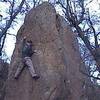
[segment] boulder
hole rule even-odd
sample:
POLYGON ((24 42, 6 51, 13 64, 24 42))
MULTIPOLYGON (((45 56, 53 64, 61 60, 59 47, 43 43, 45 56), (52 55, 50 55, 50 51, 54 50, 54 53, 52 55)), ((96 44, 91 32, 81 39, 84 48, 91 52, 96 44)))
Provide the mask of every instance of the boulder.
POLYGON ((84 65, 80 56, 77 40, 71 29, 68 25, 65 19, 61 16, 57 14, 55 9, 54 6, 46 2, 45 2, 35 8, 31 9, 25 18, 24 23, 21 27, 18 32, 16 45, 15 48, 9 70, 9 74, 7 82, 6 93, 5 100, 79 100, 83 97, 84 93, 83 83, 85 78, 81 73, 80 70, 81 70, 81 66, 85 66, 84 65), (27 67, 25 67, 18 79, 18 80, 14 79, 14 75, 18 66, 23 66, 23 64, 21 61, 21 41, 24 36, 26 36, 28 40, 32 40, 33 44, 33 48, 37 51, 32 57, 32 61, 34 65, 35 71, 39 74, 40 78, 38 80, 34 80, 31 76, 29 71, 27 67))

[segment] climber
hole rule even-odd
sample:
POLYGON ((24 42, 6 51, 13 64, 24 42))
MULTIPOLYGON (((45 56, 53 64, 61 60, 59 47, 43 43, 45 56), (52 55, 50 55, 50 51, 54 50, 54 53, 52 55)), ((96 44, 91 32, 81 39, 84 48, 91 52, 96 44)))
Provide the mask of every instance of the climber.
POLYGON ((35 79, 35 80, 39 78, 39 77, 36 73, 34 67, 32 63, 31 56, 32 58, 33 53, 36 53, 35 50, 33 52, 32 47, 32 41, 30 40, 31 41, 26 41, 26 37, 24 37, 24 39, 22 41, 22 61, 24 65, 24 66, 20 68, 19 66, 15 74, 15 79, 18 79, 18 77, 25 65, 26 66, 27 66, 33 79, 35 79))

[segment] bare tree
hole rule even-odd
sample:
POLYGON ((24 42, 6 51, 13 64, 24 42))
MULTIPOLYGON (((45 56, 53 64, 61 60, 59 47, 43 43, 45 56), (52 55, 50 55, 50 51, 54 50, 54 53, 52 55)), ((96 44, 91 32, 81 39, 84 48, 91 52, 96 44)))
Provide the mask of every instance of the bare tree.
POLYGON ((11 5, 7 8, 8 12, 8 16, 5 18, 2 17, 4 16, 0 14, 1 21, 5 20, 6 24, 1 27, 0 28, 0 57, 2 54, 2 52, 4 45, 7 34, 15 36, 14 34, 11 34, 7 32, 9 28, 13 27, 13 23, 15 22, 16 23, 18 22, 16 20, 18 15, 21 14, 25 14, 31 9, 29 8, 35 7, 39 4, 42 3, 42 0, 21 0, 21 2, 18 1, 18 2, 15 0, 1 0, 0 2, 5 2, 10 4, 11 5))
POLYGON ((7 33, 8 29, 10 28, 12 23, 21 10, 23 5, 25 1, 26 0, 22 0, 18 7, 15 9, 15 0, 11 1, 9 0, 7 0, 3 2, 9 2, 10 3, 9 12, 9 19, 7 19, 6 24, 1 30, 0 35, 0 56, 5 42, 5 40, 7 33))
POLYGON ((85 3, 86 0, 58 0, 57 3, 57 4, 61 4, 59 5, 61 6, 64 13, 65 17, 69 23, 74 29, 74 30, 78 36, 80 38, 81 38, 85 45, 88 49, 91 54, 96 62, 96 64, 99 72, 100 70, 100 49, 99 38, 100 32, 97 32, 96 27, 95 29, 94 25, 99 23, 100 21, 99 17, 95 16, 93 19, 93 16, 91 16, 88 8, 86 8, 87 5, 93 1, 94 0, 89 1, 91 2, 85 3), (94 41, 95 42, 91 41, 90 36, 91 35, 94 41), (87 29, 86 27, 87 24, 87 29))

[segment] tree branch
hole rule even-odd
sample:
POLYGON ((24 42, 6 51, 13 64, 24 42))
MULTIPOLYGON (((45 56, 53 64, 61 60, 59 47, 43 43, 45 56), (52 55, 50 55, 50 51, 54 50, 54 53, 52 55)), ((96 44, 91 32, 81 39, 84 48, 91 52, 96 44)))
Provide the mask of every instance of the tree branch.
POLYGON ((4 37, 2 43, 1 42, 3 36, 6 37, 7 31, 10 27, 13 21, 19 13, 20 12, 25 1, 26 0, 22 0, 19 6, 15 12, 14 13, 13 7, 14 9, 14 1, 16 0, 13 0, 12 6, 11 4, 12 9, 10 13, 10 19, 8 20, 6 25, 5 28, 4 27, 1 33, 2 33, 0 36, 0 40, 1 46, 0 50, 2 51, 4 45, 5 39, 4 37))
POLYGON ((81 70, 80 71, 81 73, 89 77, 91 77, 95 79, 100 80, 100 78, 98 77, 92 76, 94 75, 89 75, 88 73, 84 72, 81 70))

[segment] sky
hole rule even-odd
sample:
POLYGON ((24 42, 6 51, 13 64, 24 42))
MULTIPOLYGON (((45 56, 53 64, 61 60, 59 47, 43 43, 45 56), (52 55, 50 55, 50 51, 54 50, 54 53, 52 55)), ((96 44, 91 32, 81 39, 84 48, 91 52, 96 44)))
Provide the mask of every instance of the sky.
MULTIPOLYGON (((7 35, 7 37, 5 45, 5 50, 7 54, 7 56, 11 58, 11 56, 13 52, 15 45, 16 40, 15 36, 7 35)), ((90 9, 90 12, 94 13, 93 12, 93 11, 97 11, 100 7, 100 5, 97 5, 97 1, 98 2, 100 3, 100 0, 93 0, 87 7, 91 8, 90 9)), ((11 30, 10 28, 8 32, 12 34, 17 34, 17 32, 22 24, 23 24, 23 17, 21 16, 18 18, 22 20, 17 22, 19 23, 14 27, 13 26, 13 30, 11 27, 11 30)), ((0 14, 2 14, 4 18, 5 17, 7 16, 7 13, 5 13, 6 11, 6 9, 9 5, 9 3, 4 3, 0 2, 0 14)), ((59 6, 56 6, 56 11, 62 15, 63 13, 59 6)), ((56 0, 49 0, 53 2, 56 0)), ((48 0, 43 0, 46 1, 48 0)))
MULTIPOLYGON (((6 52, 8 57, 11 58, 15 45, 16 39, 16 37, 12 35, 7 35, 7 38, 6 39, 4 48, 6 52)), ((24 16, 19 16, 18 24, 16 24, 12 29, 11 27, 8 31, 8 33, 12 34, 17 35, 17 32, 23 23, 24 19, 25 18, 21 18, 24 16), (20 20, 21 20, 21 21, 20 22, 20 20)), ((0 2, 0 14, 4 16, 3 17, 4 19, 7 15, 8 17, 7 13, 4 12, 6 12, 6 8, 9 7, 9 3, 4 3, 0 2)), ((2 22, 2 24, 5 24, 5 22, 2 22)))

